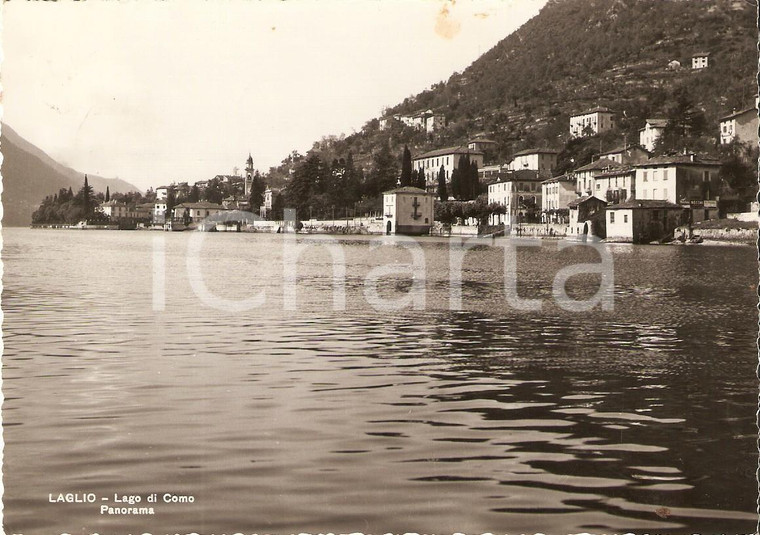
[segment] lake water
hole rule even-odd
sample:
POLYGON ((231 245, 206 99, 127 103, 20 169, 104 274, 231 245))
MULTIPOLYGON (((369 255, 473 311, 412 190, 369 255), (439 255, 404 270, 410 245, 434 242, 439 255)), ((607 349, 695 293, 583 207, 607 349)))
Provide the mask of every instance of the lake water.
MULTIPOLYGON (((425 310, 376 311, 368 302, 366 275, 378 267, 408 262, 411 253, 398 246, 371 248, 368 237, 340 239, 346 267, 344 310, 333 310, 333 270, 326 250, 311 248, 299 260, 296 310, 283 309, 283 235, 204 234, 199 262, 209 293, 236 301, 265 292, 265 304, 248 310, 223 310, 205 304, 192 289, 186 260, 197 233, 128 232, 3 229, 4 528, 6 533, 200 533, 383 532, 553 533, 643 531, 749 533, 756 529, 756 258, 753 246, 608 246, 614 260, 614 311, 567 312, 550 301, 552 279, 566 265, 598 261, 599 254, 586 247, 560 251, 556 242, 519 250, 517 273, 519 296, 545 299, 541 312, 516 311, 504 299, 504 241, 471 249, 464 261, 461 310, 450 310, 450 242, 429 238, 419 240, 425 263, 425 310), (101 505, 117 506, 113 495, 141 495, 141 506, 155 506, 151 516, 100 514, 101 505), (97 503, 50 503, 60 493, 94 493, 97 503), (163 503, 163 494, 193 495, 194 503, 163 503), (159 503, 146 502, 156 492, 159 503)), ((381 277, 378 293, 388 299, 406 296, 413 284, 406 273, 381 277)), ((593 294, 600 278, 592 274, 571 278, 568 292, 580 297, 593 294)))

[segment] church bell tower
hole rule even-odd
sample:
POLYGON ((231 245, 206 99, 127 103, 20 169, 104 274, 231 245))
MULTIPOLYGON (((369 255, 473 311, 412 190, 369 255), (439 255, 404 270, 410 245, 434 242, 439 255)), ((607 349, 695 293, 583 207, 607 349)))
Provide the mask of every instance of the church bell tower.
POLYGON ((252 187, 253 177, 254 172, 253 165, 253 160, 250 151, 248 158, 246 162, 244 184, 245 198, 248 199, 250 195, 252 187))

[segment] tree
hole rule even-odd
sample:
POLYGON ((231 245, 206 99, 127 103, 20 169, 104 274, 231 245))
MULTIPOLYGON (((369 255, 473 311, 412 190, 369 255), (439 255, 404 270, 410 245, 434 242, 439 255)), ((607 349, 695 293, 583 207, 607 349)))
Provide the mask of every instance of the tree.
POLYGON ((110 200, 110 191, 108 186, 107 186, 105 194, 104 202, 109 202, 110 200))
POLYGON ((283 220, 284 200, 284 195, 281 193, 279 193, 274 196, 272 208, 272 214, 270 218, 278 221, 283 220))
POLYGON ((411 153, 407 145, 405 145, 402 157, 402 163, 401 174, 400 178, 401 186, 408 186, 412 185, 412 160, 411 153))
POLYGON ((438 173, 438 187, 437 191, 438 197, 440 201, 444 202, 448 201, 448 194, 447 190, 445 170, 443 164, 438 173))
POLYGON ((93 191, 89 185, 87 176, 85 173, 84 184, 78 194, 78 198, 82 207, 83 211, 83 217, 85 218, 89 217, 94 210, 93 201, 92 203, 93 191))
POLYGON ((256 170, 252 179, 251 188, 248 201, 251 212, 255 213, 264 201, 264 194, 266 187, 258 170, 256 170))
POLYGON ((364 194, 370 197, 378 197, 382 192, 395 187, 398 174, 397 160, 392 156, 387 144, 383 143, 379 150, 373 155, 373 165, 368 178, 364 194))
POLYGON ((414 185, 419 188, 425 190, 427 189, 426 177, 425 176, 424 169, 420 168, 413 174, 414 180, 414 185))
POLYGON ((200 191, 197 185, 194 184, 192 187, 188 196, 188 202, 198 202, 200 199, 200 191))

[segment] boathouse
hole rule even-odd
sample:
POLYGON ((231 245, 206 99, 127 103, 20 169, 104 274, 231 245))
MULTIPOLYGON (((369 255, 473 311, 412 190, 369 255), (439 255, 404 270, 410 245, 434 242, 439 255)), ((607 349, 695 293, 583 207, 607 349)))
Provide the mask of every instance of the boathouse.
POLYGON ((406 186, 384 192, 383 197, 384 218, 383 222, 384 234, 389 235, 401 234, 408 235, 423 235, 429 233, 434 220, 434 195, 429 193, 422 189, 406 186))

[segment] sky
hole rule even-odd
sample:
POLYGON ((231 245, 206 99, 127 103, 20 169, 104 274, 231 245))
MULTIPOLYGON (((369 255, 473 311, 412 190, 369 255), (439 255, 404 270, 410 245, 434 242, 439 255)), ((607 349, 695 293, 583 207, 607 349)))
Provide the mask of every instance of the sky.
POLYGON ((242 169, 250 151, 256 168, 264 172, 295 150, 304 153, 324 135, 350 134, 390 107, 463 69, 538 12, 546 0, 297 0, 148 1, 122 0, 107 2, 4 2, 2 6, 2 121, 54 159, 81 172, 127 180, 142 190, 176 181, 194 182, 242 169))

